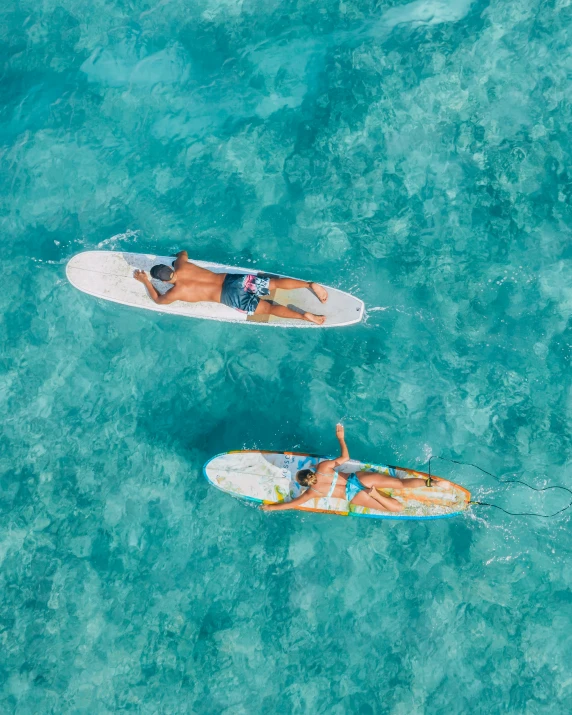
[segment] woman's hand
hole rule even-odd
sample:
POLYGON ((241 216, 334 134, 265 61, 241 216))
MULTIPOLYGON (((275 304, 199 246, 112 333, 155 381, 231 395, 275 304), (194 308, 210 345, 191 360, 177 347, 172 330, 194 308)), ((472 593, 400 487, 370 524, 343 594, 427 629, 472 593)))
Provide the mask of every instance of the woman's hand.
POLYGON ((305 501, 307 500, 307 496, 304 500, 304 495, 302 495, 296 499, 289 502, 278 502, 267 504, 261 505, 260 509, 265 512, 275 511, 279 511, 288 510, 294 508, 292 504, 305 501))
POLYGON ((350 457, 348 449, 345 442, 345 431, 343 426, 340 422, 336 426, 336 436, 340 444, 341 452, 340 456, 335 460, 335 466, 340 465, 348 461, 350 457))

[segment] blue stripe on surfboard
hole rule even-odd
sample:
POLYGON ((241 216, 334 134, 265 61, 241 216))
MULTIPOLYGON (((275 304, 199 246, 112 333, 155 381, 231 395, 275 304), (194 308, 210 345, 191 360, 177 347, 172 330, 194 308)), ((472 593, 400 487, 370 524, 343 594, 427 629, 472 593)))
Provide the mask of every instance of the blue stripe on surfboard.
POLYGON ((445 519, 461 515, 466 509, 449 514, 433 515, 421 515, 417 516, 413 515, 399 515, 387 514, 389 515, 381 514, 377 515, 373 514, 361 514, 350 512, 349 516, 360 518, 365 518, 383 520, 406 520, 413 521, 445 519))

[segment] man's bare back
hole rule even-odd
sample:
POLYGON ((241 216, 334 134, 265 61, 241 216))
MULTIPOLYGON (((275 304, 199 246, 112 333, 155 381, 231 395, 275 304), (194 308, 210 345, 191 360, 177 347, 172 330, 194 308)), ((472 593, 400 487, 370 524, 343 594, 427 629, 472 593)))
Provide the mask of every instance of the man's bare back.
POLYGON ((189 262, 187 251, 180 251, 172 268, 164 265, 154 266, 151 270, 152 277, 174 285, 163 295, 158 293, 144 271, 135 271, 134 278, 145 285, 152 300, 158 304, 169 304, 178 300, 189 302, 210 302, 221 303, 250 315, 270 314, 279 317, 306 321, 321 325, 326 317, 307 312, 302 314, 284 306, 278 305, 259 299, 278 287, 288 290, 306 288, 312 290, 321 302, 325 303, 328 297, 326 289, 318 284, 287 278, 271 278, 242 274, 238 275, 214 273, 189 262))
POLYGON ((169 296, 172 300, 179 300, 189 302, 199 302, 203 301, 214 302, 220 302, 221 289, 225 278, 225 274, 217 274, 187 261, 176 260, 174 266, 176 277, 176 281, 173 286, 168 292, 169 296))

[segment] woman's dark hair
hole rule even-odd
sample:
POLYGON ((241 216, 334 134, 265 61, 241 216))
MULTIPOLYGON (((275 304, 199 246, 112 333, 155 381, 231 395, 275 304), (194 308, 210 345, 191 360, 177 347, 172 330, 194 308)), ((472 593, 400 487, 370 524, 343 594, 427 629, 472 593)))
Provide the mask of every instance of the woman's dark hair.
POLYGON ((296 474, 296 479, 299 484, 303 486, 310 486, 316 484, 317 478, 315 472, 310 469, 301 469, 296 474))

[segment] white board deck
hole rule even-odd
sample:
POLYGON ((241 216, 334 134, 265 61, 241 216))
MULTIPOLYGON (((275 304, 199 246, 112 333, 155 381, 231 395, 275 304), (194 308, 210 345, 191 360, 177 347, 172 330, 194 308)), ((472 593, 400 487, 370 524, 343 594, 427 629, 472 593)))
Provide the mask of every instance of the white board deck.
MULTIPOLYGON (((204 475, 212 485, 229 494, 247 501, 258 503, 287 502, 299 495, 304 490, 295 480, 296 472, 301 469, 315 468, 318 462, 328 458, 298 453, 280 453, 248 450, 219 454, 204 465, 204 475)), ((315 511, 347 516, 400 520, 435 519, 456 516, 470 505, 470 492, 453 482, 447 482, 450 488, 443 488, 438 485, 397 490, 383 488, 382 492, 400 501, 404 507, 403 512, 393 513, 352 505, 344 499, 319 497, 310 500, 296 509, 302 511, 315 511)), ((416 477, 426 478, 426 474, 413 470, 350 460, 338 469, 343 473, 366 471, 375 472, 402 479, 416 477)))
MULTIPOLYGON (((157 305, 150 298, 144 285, 133 279, 135 269, 143 270, 148 274, 152 266, 161 263, 171 266, 175 257, 108 251, 85 251, 71 258, 66 267, 66 275, 71 284, 81 291, 96 297, 125 305, 181 316, 230 322, 265 324, 278 327, 317 328, 346 326, 361 322, 365 306, 361 300, 345 292, 326 286, 329 295, 327 303, 322 304, 311 290, 305 289, 291 291, 277 290, 271 292, 268 299, 301 312, 310 312, 326 316, 326 322, 320 326, 301 320, 294 320, 265 315, 259 316, 249 316, 225 305, 209 302, 189 303, 178 301, 168 305, 157 305)), ((192 261, 192 263, 217 273, 240 273, 259 274, 265 272, 251 268, 241 268, 201 261, 192 261)), ((165 293, 165 283, 150 279, 158 292, 165 293)))

